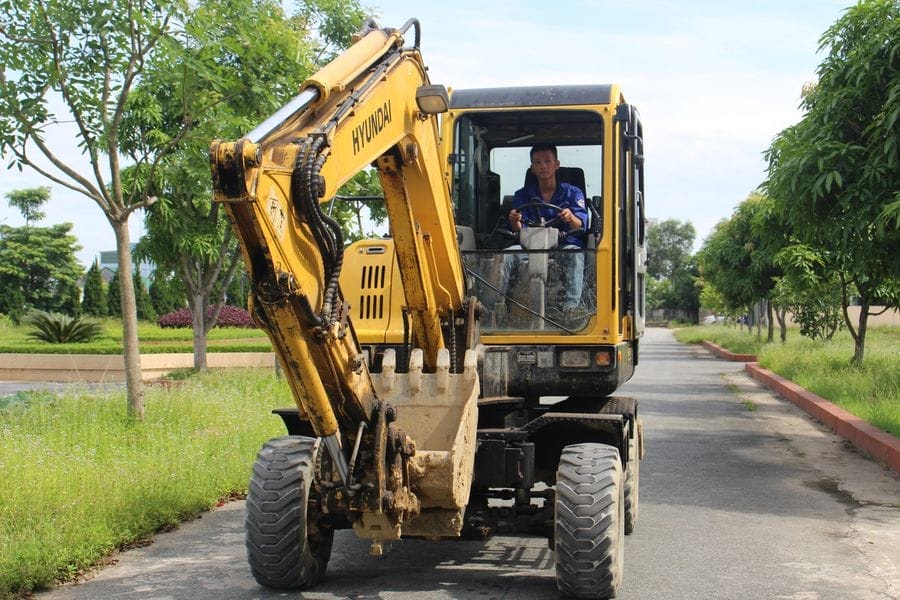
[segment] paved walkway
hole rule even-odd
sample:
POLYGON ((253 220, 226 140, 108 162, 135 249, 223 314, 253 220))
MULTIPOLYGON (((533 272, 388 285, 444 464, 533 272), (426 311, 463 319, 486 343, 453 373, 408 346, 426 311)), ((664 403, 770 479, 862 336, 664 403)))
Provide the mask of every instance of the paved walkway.
POLYGON ((75 382, 73 383, 53 382, 13 381, 0 381, 0 397, 14 394, 21 391, 45 391, 59 393, 69 391, 101 391, 114 390, 124 388, 124 382, 101 383, 75 382))

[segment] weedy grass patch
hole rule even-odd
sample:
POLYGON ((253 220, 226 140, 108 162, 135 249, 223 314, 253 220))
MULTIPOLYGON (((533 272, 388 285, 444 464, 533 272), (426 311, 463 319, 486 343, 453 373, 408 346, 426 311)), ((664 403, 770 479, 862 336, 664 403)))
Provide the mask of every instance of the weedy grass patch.
POLYGON ((196 375, 170 390, 149 387, 145 394, 146 418, 142 423, 127 419, 124 391, 104 393, 35 394, 10 401, 0 407, 0 490, 0 597, 18 597, 70 578, 97 563, 115 549, 133 544, 214 506, 220 500, 245 492, 256 451, 266 440, 284 433, 280 419, 270 413, 271 409, 294 405, 286 382, 270 374, 246 369, 196 375))
POLYGON ((858 367, 849 363, 853 353, 853 343, 848 333, 841 335, 830 342, 818 342, 796 337, 783 344, 768 344, 760 354, 760 365, 792 381, 877 427, 900 438, 900 341, 900 337, 882 329, 900 329, 896 328, 874 328, 868 332, 864 362, 858 367))

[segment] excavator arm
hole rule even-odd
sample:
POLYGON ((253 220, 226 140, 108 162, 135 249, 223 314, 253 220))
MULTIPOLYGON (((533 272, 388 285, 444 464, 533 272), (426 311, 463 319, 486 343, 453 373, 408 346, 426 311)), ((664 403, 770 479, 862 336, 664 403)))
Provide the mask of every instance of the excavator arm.
MULTIPOLYGON (((216 200, 224 204, 241 245, 252 283, 251 312, 270 337, 298 405, 317 435, 324 439, 343 488, 354 489, 367 480, 375 489, 369 503, 373 512, 382 512, 384 482, 394 476, 394 499, 405 497, 397 491, 408 483, 407 467, 416 443, 396 428, 390 429, 393 439, 385 441, 386 420, 391 421, 395 409, 387 407, 352 327, 348 305, 342 298, 338 283, 345 251, 340 226, 320 208, 351 176, 373 164, 379 172, 403 287, 413 346, 422 350, 420 372, 466 371, 472 396, 478 395, 473 353, 448 356, 446 339, 455 338, 466 314, 463 265, 458 249, 449 189, 443 173, 436 113, 448 110, 446 89, 430 84, 418 47, 418 23, 412 20, 399 30, 369 28, 354 45, 302 85, 298 97, 239 141, 213 141, 210 154, 216 200), (401 473, 392 472, 383 452, 385 443, 403 456, 401 473), (403 34, 415 24, 416 45, 404 48, 403 34), (358 456, 374 457, 369 471, 356 461, 358 456), (359 450, 364 430, 372 451, 359 450)), ((418 508, 413 494, 394 512, 392 525, 403 512, 414 515, 418 508)))

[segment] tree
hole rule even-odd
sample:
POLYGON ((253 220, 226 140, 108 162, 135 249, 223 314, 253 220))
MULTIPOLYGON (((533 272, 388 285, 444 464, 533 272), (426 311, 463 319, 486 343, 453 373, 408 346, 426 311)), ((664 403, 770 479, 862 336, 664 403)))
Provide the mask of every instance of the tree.
POLYGON ((241 268, 239 273, 235 275, 228 287, 225 295, 227 303, 232 306, 240 307, 246 309, 248 308, 248 293, 249 277, 245 269, 241 268))
POLYGON ((647 233, 648 261, 647 303, 652 308, 670 308, 684 310, 696 314, 700 307, 699 292, 696 283, 698 272, 692 257, 692 248, 697 233, 692 223, 669 219, 649 228, 647 233))
POLYGON ((371 225, 380 225, 384 223, 387 217, 386 209, 383 202, 383 192, 377 172, 373 169, 368 169, 359 172, 339 190, 330 213, 333 218, 341 223, 345 241, 350 242, 373 236, 373 232, 365 230, 366 218, 371 225))
POLYGON ((679 221, 674 219, 669 219, 649 228, 647 233, 648 245, 648 255, 647 275, 659 280, 667 279, 673 282, 677 272, 689 259, 692 253, 693 244, 696 237, 696 231, 692 223, 679 221))
POLYGON ((829 261, 827 256, 804 244, 795 243, 785 247, 776 257, 777 262, 783 267, 784 274, 778 279, 776 290, 782 301, 792 312, 795 320, 799 325, 801 334, 811 339, 830 340, 839 328, 841 323, 841 288, 838 276, 829 267, 829 261))
POLYGON ((152 178, 147 169, 139 164, 128 176, 139 185, 148 180, 159 201, 148 210, 145 222, 148 233, 139 245, 138 253, 163 269, 179 272, 193 316, 194 368, 206 369, 206 335, 215 325, 229 285, 240 268, 241 254, 219 204, 212 203, 208 151, 211 138, 239 138, 292 97, 300 83, 316 69, 316 59, 325 55, 328 45, 346 46, 364 18, 357 2, 316 1, 303 3, 299 14, 294 19, 285 19, 280 3, 270 0, 219 0, 199 3, 185 23, 183 45, 169 46, 155 58, 135 94, 135 102, 143 108, 127 123, 127 147, 141 151, 146 146, 171 139, 186 118, 194 122, 193 132, 180 141, 177 150, 159 164, 152 178), (320 41, 311 34, 314 27, 324 36, 320 41))
POLYGON ((706 281, 701 278, 698 283, 701 289, 700 295, 701 305, 711 311, 716 315, 727 314, 734 316, 729 309, 728 305, 725 301, 722 296, 711 282, 706 281))
POLYGON ((66 312, 73 315, 78 313, 78 280, 82 271, 74 254, 80 249, 74 236, 70 235, 72 224, 62 224, 47 228, 35 227, 34 223, 44 218, 45 214, 39 210, 50 198, 50 187, 40 187, 27 189, 14 190, 6 194, 9 205, 20 210, 27 224, 19 228, 0 226, 0 312, 8 314, 17 322, 28 309, 66 312))
POLYGON ((175 271, 163 269, 157 266, 151 277, 149 292, 153 307, 157 315, 164 315, 185 306, 186 300, 185 290, 183 284, 175 271))
POLYGON ((117 270, 112 277, 107 288, 107 304, 109 311, 109 315, 114 317, 121 318, 121 313, 117 312, 121 309, 122 304, 121 299, 121 286, 120 282, 119 271, 117 270))
POLYGON ((769 318, 768 341, 774 338, 774 319, 772 306, 769 300, 779 272, 775 260, 775 255, 781 244, 782 231, 772 217, 768 197, 754 192, 736 207, 731 217, 718 223, 698 254, 698 261, 703 280, 713 286, 729 311, 739 313, 750 311, 757 302, 765 301, 769 318))
POLYGON ((50 198, 50 186, 42 186, 37 188, 14 190, 6 194, 6 197, 10 206, 18 209, 26 220, 26 226, 32 226, 34 222, 42 220, 46 215, 40 209, 50 198))
POLYGON ((900 136, 896 135, 900 120, 900 54, 897 43, 900 38, 900 3, 896 0, 864 0, 851 7, 821 37, 820 48, 828 53, 817 69, 818 81, 804 91, 800 106, 806 111, 801 121, 778 134, 767 152, 768 177, 764 185, 798 241, 829 258, 829 268, 839 275, 844 320, 855 342, 853 364, 863 363, 867 325, 874 301, 883 301, 887 308, 900 306, 900 228, 889 226, 900 188, 900 136), (847 309, 850 296, 858 297, 861 310, 857 323, 852 323, 847 309))
POLYGON ((777 258, 789 239, 790 229, 788 225, 782 222, 770 198, 758 192, 754 192, 738 207, 737 218, 746 222, 745 226, 748 230, 748 247, 751 257, 751 277, 755 288, 762 297, 767 314, 767 341, 772 342, 774 338, 774 327, 776 315, 780 326, 780 339, 785 342, 787 330, 785 316, 787 307, 779 299, 775 293, 777 282, 782 272, 782 268, 777 258))
POLYGON ((135 292, 136 308, 138 319, 146 321, 154 321, 157 316, 147 288, 144 283, 139 271, 136 269, 133 273, 133 285, 135 292))
MULTIPOLYGON (((146 187, 136 186, 126 192, 122 180, 121 124, 129 112, 142 109, 130 100, 130 94, 159 44, 172 40, 173 23, 181 21, 189 6, 184 0, 0 0, 0 149, 20 168, 27 166, 56 183, 88 197, 100 207, 115 233, 120 273, 132 273, 128 218, 137 210, 150 206, 154 200, 146 187), (88 171, 64 159, 62 153, 71 147, 70 140, 50 135, 50 126, 61 121, 72 121, 77 132, 77 144, 89 162, 88 171), (52 100, 58 100, 64 107, 58 114, 52 100)), ((131 277, 121 277, 120 288, 128 411, 132 418, 143 419, 143 391, 138 343, 135 300, 131 277)), ((186 119, 166 141, 155 145, 144 154, 131 154, 136 163, 149 166, 149 170, 171 151, 194 123, 186 119)))
POLYGON ((21 227, 0 226, 0 312, 8 314, 17 322, 29 309, 37 309, 49 312, 63 312, 74 316, 80 311, 78 281, 83 271, 76 258, 76 253, 80 248, 75 237, 71 235, 72 223, 64 223, 47 227, 37 227, 28 225, 21 227))
POLYGON ((84 284, 82 304, 82 312, 87 315, 95 317, 104 317, 108 314, 107 293, 103 281, 98 261, 95 260, 86 275, 84 284))
POLYGON ((750 271, 750 252, 746 240, 739 237, 739 228, 733 217, 719 221, 706 239, 698 255, 702 279, 714 287, 719 297, 729 311, 738 314, 746 313, 754 303, 761 298, 760 294, 748 284, 746 276, 750 271))

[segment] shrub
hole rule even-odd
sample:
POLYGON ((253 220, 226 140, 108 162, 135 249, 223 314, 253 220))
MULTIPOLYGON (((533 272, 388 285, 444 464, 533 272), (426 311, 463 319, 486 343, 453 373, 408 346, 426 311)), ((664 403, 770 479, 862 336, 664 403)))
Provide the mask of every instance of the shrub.
POLYGON ((150 284, 149 292, 152 303, 157 315, 163 315, 185 306, 186 293, 182 279, 173 271, 168 271, 158 267, 153 273, 150 284))
POLYGON ((150 295, 138 270, 135 270, 133 277, 133 283, 135 295, 136 309, 138 319, 148 321, 154 321, 157 317, 150 295))
POLYGON ((192 327, 192 321, 191 312, 186 308, 181 308, 160 316, 157 320, 157 325, 163 328, 179 328, 192 327))
POLYGON ((121 317, 122 312, 121 307, 121 296, 119 278, 119 274, 116 270, 107 287, 107 315, 115 317, 121 317))
MULTIPOLYGON (((218 327, 233 327, 254 328, 255 326, 250 315, 247 310, 234 306, 226 305, 221 308, 216 325, 218 327)), ((157 324, 163 328, 187 328, 192 327, 192 320, 191 311, 186 308, 181 308, 162 316, 157 319, 157 324)), ((214 307, 207 307, 207 317, 211 316, 214 307)))
POLYGON ((229 305, 224 305, 219 315, 216 325, 224 327, 232 327, 255 328, 256 326, 249 312, 242 308, 229 305))
POLYGON ((36 328, 27 334, 29 338, 50 343, 72 343, 89 342, 102 335, 102 325, 97 321, 80 317, 71 317, 64 315, 35 310, 26 317, 25 323, 36 328))
POLYGON ((107 294, 100 270, 98 261, 95 260, 85 277, 82 305, 82 312, 88 316, 99 317, 105 317, 108 313, 107 294))

